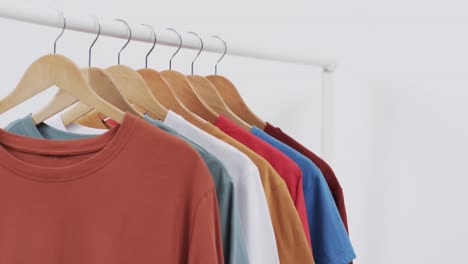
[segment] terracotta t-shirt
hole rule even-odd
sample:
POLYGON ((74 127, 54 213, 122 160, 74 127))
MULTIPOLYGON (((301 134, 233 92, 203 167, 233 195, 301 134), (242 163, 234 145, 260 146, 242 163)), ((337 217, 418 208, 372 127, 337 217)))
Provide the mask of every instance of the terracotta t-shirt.
POLYGON ((201 129, 238 149, 252 160, 258 168, 269 208, 277 245, 280 263, 299 263, 304 264, 315 263, 300 219, 294 205, 286 185, 284 181, 266 160, 244 145, 234 139, 213 125, 206 123, 201 129))
POLYGON ((271 165, 285 181, 302 223, 304 231, 308 241, 309 245, 311 245, 310 235, 303 189, 302 173, 297 164, 284 154, 275 148, 254 135, 248 131, 243 129, 227 118, 221 115, 216 121, 216 126, 224 132, 249 148, 261 156, 271 164, 271 165))
POLYGON ((0 129, 0 263, 95 264, 138 263, 224 263, 215 188, 207 167, 196 151, 183 141, 155 128, 150 124, 127 113, 122 124, 97 137, 66 141, 44 140, 14 135, 0 129))
POLYGON ((342 220, 347 230, 348 230, 347 215, 345 205, 345 201, 342 188, 334 172, 330 166, 323 160, 291 137, 285 133, 279 128, 267 123, 267 124, 264 130, 265 132, 289 146, 302 154, 310 159, 320 169, 326 180, 334 199, 342 220))

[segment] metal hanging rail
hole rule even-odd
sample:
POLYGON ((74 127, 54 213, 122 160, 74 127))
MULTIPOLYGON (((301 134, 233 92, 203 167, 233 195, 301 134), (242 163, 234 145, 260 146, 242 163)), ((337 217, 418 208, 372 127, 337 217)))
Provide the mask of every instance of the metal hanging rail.
MULTIPOLYGON (((258 50, 245 46, 239 46, 229 42, 228 47, 227 55, 289 63, 313 66, 323 68, 322 75, 323 80, 322 85, 322 116, 321 155, 326 158, 331 162, 333 145, 333 92, 334 88, 332 83, 333 73, 336 67, 335 61, 327 59, 322 59, 302 54, 298 54, 290 53, 286 54, 264 49, 258 50)), ((0 4, 0 18, 2 18, 35 24, 58 28, 62 28, 63 23, 62 19, 56 10, 52 9, 36 9, 20 7, 14 4, 0 4)), ((67 22, 67 30, 96 34, 97 26, 94 20, 89 16, 72 16, 65 14, 67 22)), ((101 35, 124 39, 128 39, 128 32, 126 27, 120 23, 113 21, 99 21, 101 26, 101 35)), ((145 27, 139 25, 137 26, 131 26, 132 30, 132 41, 137 41, 153 43, 153 34, 145 27)), ((158 45, 172 46, 177 47, 179 43, 175 33, 165 30, 157 33, 158 41, 158 45)), ((222 54, 224 51, 224 47, 217 38, 204 38, 204 51, 222 54)), ((199 41, 195 38, 185 38, 181 48, 199 50, 199 41)))
MULTIPOLYGON (((320 67, 329 72, 335 70, 335 62, 331 60, 313 58, 303 54, 282 54, 270 51, 262 50, 256 50, 248 47, 236 46, 232 43, 228 43, 229 46, 227 54, 236 56, 260 59, 289 63, 300 64, 320 67)), ((52 27, 61 28, 62 24, 61 18, 54 9, 35 9, 19 7, 13 4, 0 4, 0 17, 13 20, 52 27)), ((67 21, 67 30, 70 30, 96 34, 96 25, 93 20, 87 15, 78 17, 65 14, 67 21)), ((127 29, 120 23, 105 21, 100 21, 101 25, 101 35, 119 38, 126 39, 128 35, 127 29)), ((153 39, 151 34, 146 28, 139 26, 132 26, 132 40, 152 43, 153 39)), ((178 46, 177 39, 173 33, 168 31, 158 32, 158 44, 169 46, 178 46)), ((217 39, 205 38, 204 41, 205 44, 204 51, 219 53, 223 53, 223 46, 217 39)), ((183 44, 182 48, 195 49, 199 49, 199 41, 194 38, 185 38, 183 44)))

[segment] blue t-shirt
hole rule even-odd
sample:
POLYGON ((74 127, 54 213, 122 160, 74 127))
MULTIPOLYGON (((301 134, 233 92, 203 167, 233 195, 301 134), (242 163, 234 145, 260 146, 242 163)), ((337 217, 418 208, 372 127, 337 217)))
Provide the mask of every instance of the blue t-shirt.
POLYGON ((303 180, 303 189, 313 250, 315 262, 318 264, 349 264, 356 256, 350 240, 337 208, 330 190, 322 173, 316 165, 305 156, 256 127, 254 125, 250 132, 271 145, 289 157, 298 165, 302 172, 303 180))

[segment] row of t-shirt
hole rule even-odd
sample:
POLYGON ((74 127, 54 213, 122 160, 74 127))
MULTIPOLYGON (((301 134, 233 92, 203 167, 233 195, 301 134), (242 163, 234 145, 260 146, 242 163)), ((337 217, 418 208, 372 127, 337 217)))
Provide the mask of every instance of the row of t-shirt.
POLYGON ((59 263, 256 263, 262 264, 287 263, 348 264, 356 257, 347 232, 347 222, 342 189, 332 169, 322 160, 279 129, 269 124, 264 130, 254 127, 248 132, 221 115, 214 126, 209 123, 196 127, 171 110, 164 121, 157 121, 146 115, 143 120, 126 113, 123 123, 108 130, 98 129, 75 124, 65 127, 59 118, 36 125, 30 115, 12 122, 0 134, 0 176, 0 208, 4 213, 5 219, 0 218, 0 259, 2 263, 29 263, 40 259, 52 264, 59 263))

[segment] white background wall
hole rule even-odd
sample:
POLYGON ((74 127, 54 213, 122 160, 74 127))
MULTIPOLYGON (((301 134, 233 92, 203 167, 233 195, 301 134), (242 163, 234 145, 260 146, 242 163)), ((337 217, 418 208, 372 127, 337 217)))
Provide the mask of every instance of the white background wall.
MULTIPOLYGON (((219 33, 228 43, 236 43, 283 52, 293 51, 338 59, 340 65, 335 78, 333 164, 345 192, 352 238, 358 257, 357 264, 396 263, 464 263, 468 245, 463 238, 468 235, 468 222, 466 189, 468 174, 466 167, 468 96, 468 27, 467 6, 464 1, 395 0, 391 1, 254 1, 240 0, 227 2, 203 0, 193 1, 90 1, 31 1, 19 1, 42 8, 55 7, 63 9, 66 14, 97 14, 100 19, 123 18, 134 24, 149 23, 160 29, 170 26, 182 31, 196 31, 204 37, 219 33)), ((309 67, 228 57, 220 64, 220 72, 234 81, 249 104, 259 115, 289 132, 312 149, 320 151, 320 70, 309 67)), ((5 95, 14 87, 27 65, 39 56, 50 52, 57 30, 0 19, 0 70, 3 74, 0 95, 5 95)), ((87 46, 93 36, 68 31, 59 44, 59 51, 85 67, 87 61, 87 46)), ((104 67, 116 63, 116 53, 124 41, 102 37, 96 46, 94 59, 97 66, 104 67)), ((50 91, 1 117, 0 124, 5 124, 17 117, 38 109, 54 91, 50 91)), ((148 45, 132 42, 122 61, 135 68, 140 68, 148 45)), ((158 47, 150 66, 161 70, 166 69, 171 48, 158 47)), ((174 69, 188 73, 193 51, 183 51, 174 61, 174 69)), ((201 57, 197 73, 210 75, 216 56, 207 54, 201 57)))

